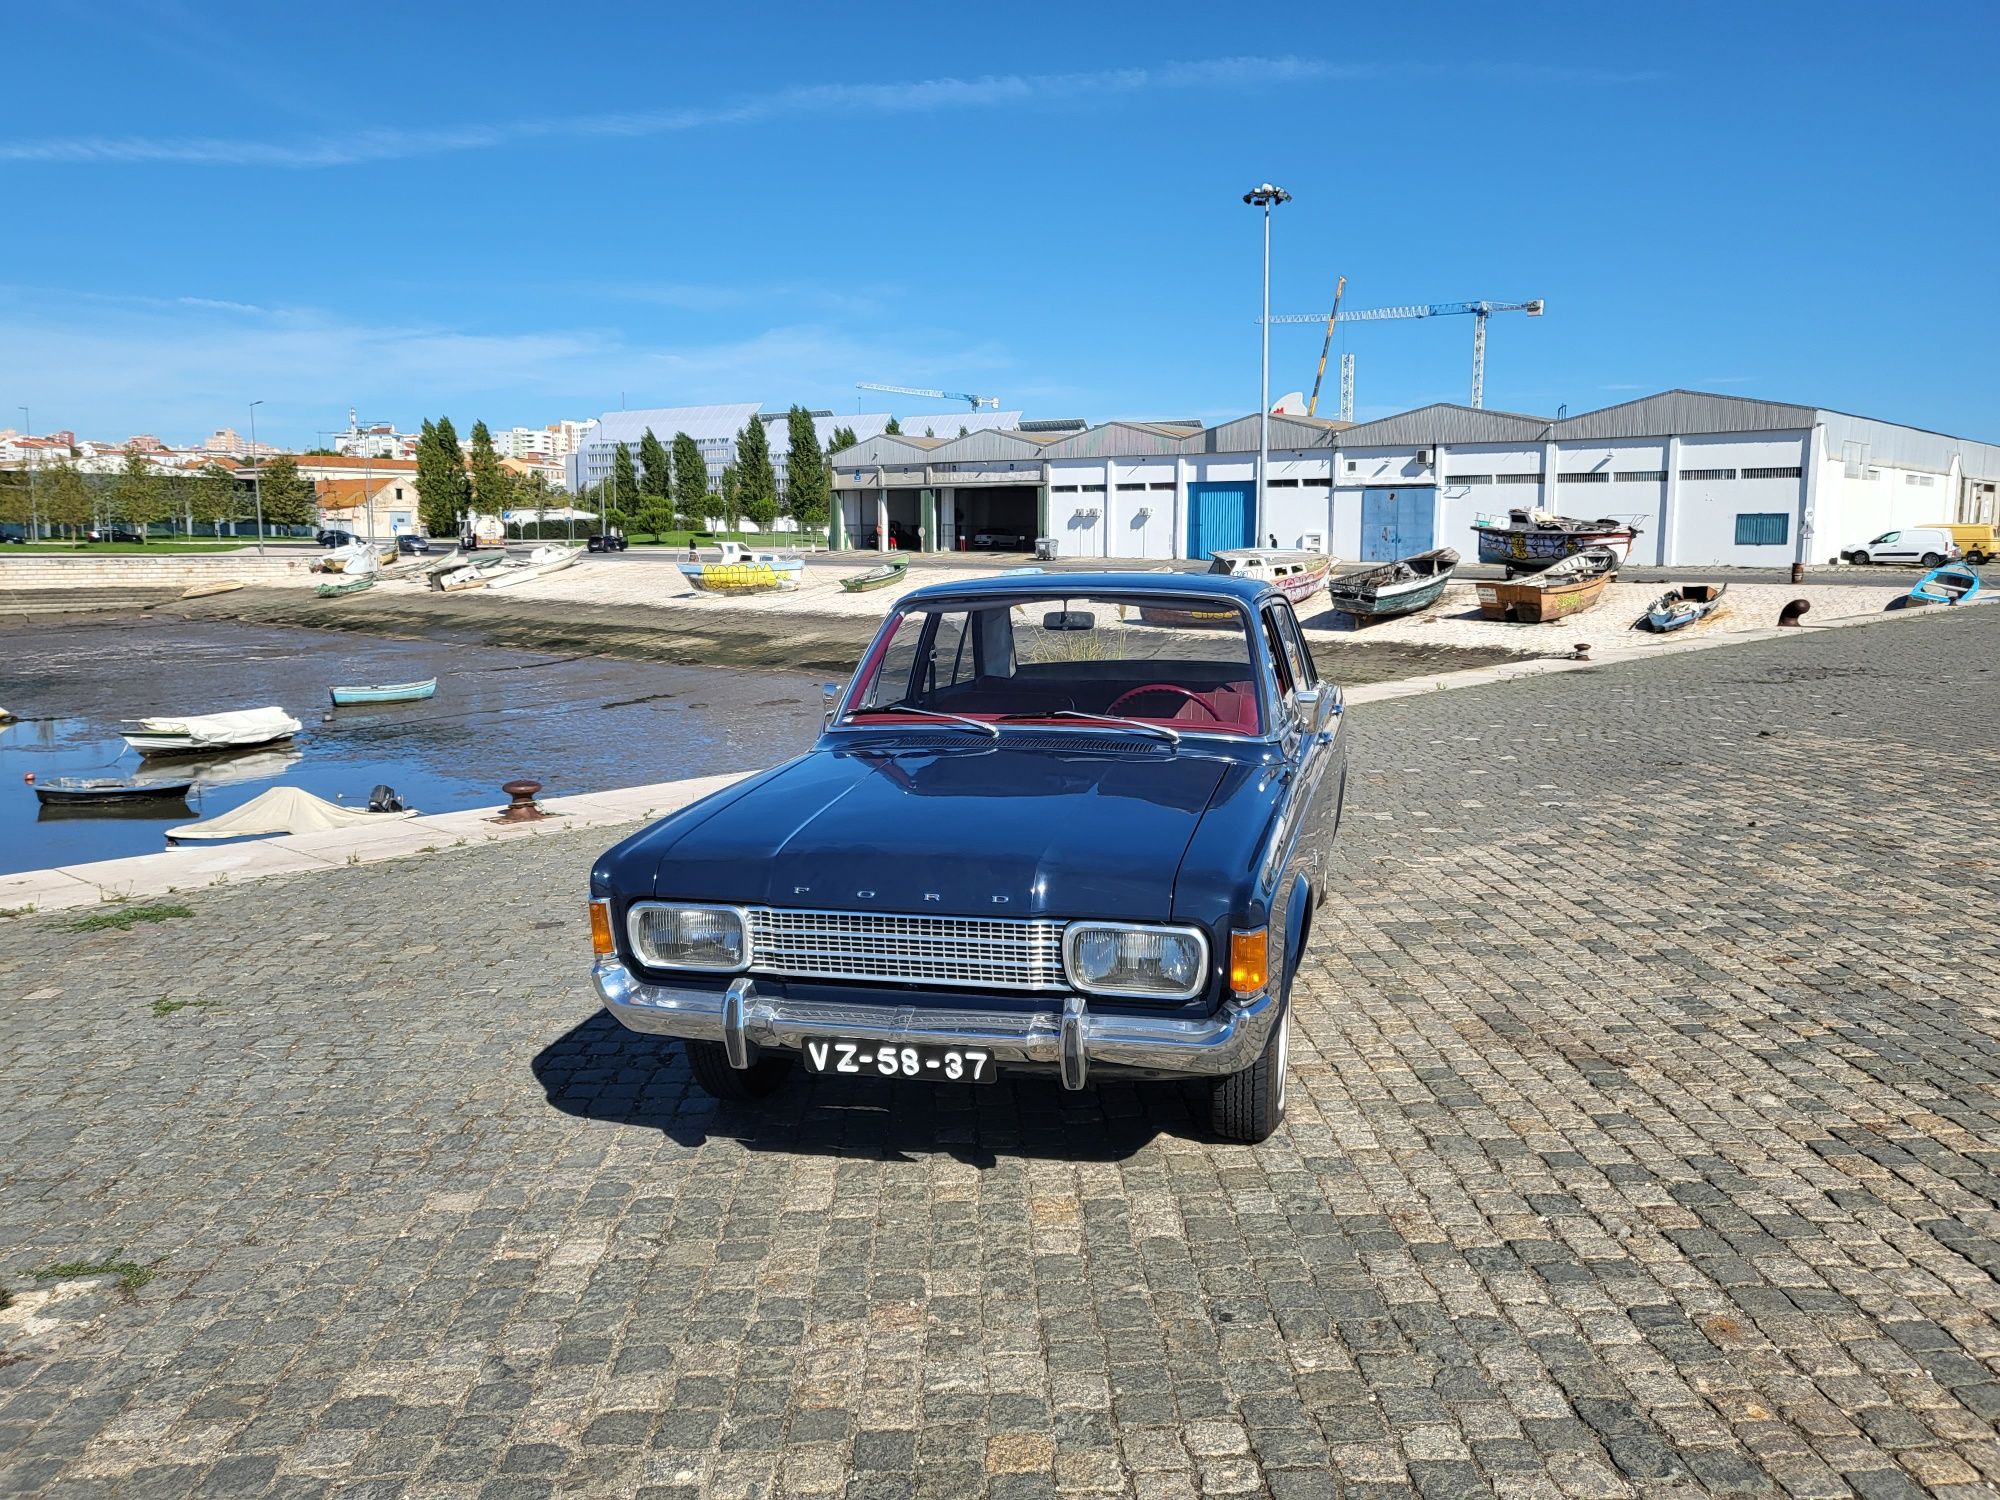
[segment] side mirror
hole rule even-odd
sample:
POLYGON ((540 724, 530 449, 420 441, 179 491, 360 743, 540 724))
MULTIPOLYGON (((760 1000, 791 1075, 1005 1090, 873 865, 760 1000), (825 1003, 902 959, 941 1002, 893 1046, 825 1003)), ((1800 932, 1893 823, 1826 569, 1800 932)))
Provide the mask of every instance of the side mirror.
POLYGON ((1333 684, 1324 683, 1315 687, 1294 691, 1292 702, 1302 730, 1307 733, 1316 733, 1323 729, 1328 719, 1341 712, 1342 700, 1340 689, 1333 684))
POLYGON ((822 686, 822 713, 823 729, 828 729, 832 727, 844 688, 842 684, 829 683, 822 686))

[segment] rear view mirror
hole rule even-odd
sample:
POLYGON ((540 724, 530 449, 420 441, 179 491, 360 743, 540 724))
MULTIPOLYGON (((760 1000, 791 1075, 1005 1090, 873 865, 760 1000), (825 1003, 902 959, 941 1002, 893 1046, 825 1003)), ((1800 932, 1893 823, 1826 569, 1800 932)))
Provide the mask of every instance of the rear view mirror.
POLYGON ((1085 631, 1094 629, 1096 622, 1094 613, 1087 611, 1064 610, 1051 612, 1044 615, 1042 628, 1052 631, 1085 631))

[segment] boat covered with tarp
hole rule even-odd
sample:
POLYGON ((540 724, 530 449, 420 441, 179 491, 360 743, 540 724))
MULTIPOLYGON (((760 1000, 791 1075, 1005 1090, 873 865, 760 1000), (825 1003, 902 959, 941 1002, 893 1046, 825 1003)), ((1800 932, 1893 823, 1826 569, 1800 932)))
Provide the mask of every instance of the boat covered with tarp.
POLYGON ((276 834, 299 834, 380 824, 384 821, 415 816, 414 810, 398 807, 390 811, 375 811, 328 801, 296 787, 275 787, 216 817, 167 829, 166 836, 171 841, 201 841, 276 834))
POLYGON ((124 721, 121 732, 128 746, 144 755, 179 754, 253 747, 290 740, 303 726, 281 707, 273 706, 205 715, 160 716, 124 721))

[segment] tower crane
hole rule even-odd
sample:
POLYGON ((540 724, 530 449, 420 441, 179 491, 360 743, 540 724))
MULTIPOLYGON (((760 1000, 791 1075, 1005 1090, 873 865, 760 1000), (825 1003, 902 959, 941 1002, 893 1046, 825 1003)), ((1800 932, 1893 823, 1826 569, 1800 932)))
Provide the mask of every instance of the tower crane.
MULTIPOLYGON (((1539 317, 1545 310, 1544 298, 1517 302, 1484 300, 1452 303, 1404 305, 1348 312, 1345 316, 1350 321, 1421 319, 1435 316, 1469 314, 1475 317, 1470 406, 1482 408, 1486 328, 1487 319, 1492 313, 1515 311, 1539 317)), ((1273 324, 1317 323, 1321 316, 1317 314, 1274 315, 1269 321, 1273 324)), ((1333 320, 1329 319, 1329 339, 1333 320)))
POLYGON ((998 410, 1001 400, 996 396, 984 396, 965 393, 923 388, 913 388, 890 384, 868 383, 858 383, 856 389, 908 395, 935 399, 964 400, 974 411, 984 408, 998 410))
MULTIPOLYGON (((1332 308, 1328 318, 1322 350, 1308 407, 1308 418, 1316 414, 1316 407, 1338 316, 1345 282, 1344 276, 1338 276, 1332 308)), ((1348 370, 1345 355, 1343 361, 1343 375, 1348 370)), ((1343 419, 1349 419, 1347 413, 1343 411, 1343 419)))

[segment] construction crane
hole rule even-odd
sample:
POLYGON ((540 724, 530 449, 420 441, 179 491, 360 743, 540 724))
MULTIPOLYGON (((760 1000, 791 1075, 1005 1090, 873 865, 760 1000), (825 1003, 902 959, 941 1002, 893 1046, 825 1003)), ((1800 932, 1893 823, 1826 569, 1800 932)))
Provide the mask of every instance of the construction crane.
MULTIPOLYGON (((1435 316, 1469 314, 1475 317, 1470 406, 1483 407, 1483 381, 1487 317, 1496 312, 1520 311, 1530 316, 1540 316, 1545 310, 1545 300, 1537 298, 1519 302, 1505 302, 1486 300, 1453 303, 1405 305, 1350 312, 1345 315, 1349 321, 1421 319, 1435 316)), ((1319 314, 1274 315, 1269 321, 1273 324, 1318 323, 1319 314)))
POLYGON ((984 396, 935 389, 913 388, 890 384, 868 383, 858 383, 856 389, 899 394, 936 399, 963 400, 975 411, 983 408, 999 410, 1000 400, 997 396, 984 396))
MULTIPOLYGON (((1345 282, 1344 275, 1337 278, 1336 291, 1331 311, 1328 317, 1322 350, 1308 407, 1308 417, 1314 416, 1337 320, 1345 282)), ((1344 357, 1343 368, 1345 373, 1346 365, 1344 357)))

